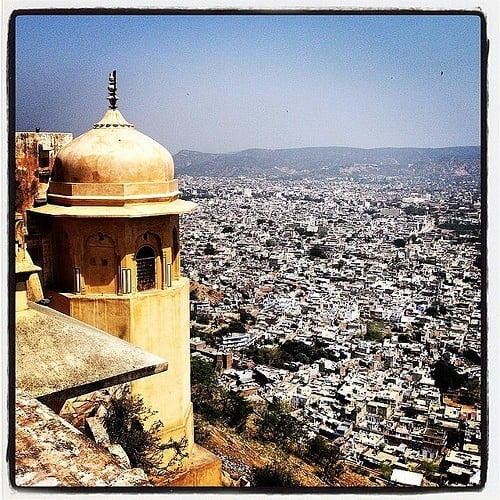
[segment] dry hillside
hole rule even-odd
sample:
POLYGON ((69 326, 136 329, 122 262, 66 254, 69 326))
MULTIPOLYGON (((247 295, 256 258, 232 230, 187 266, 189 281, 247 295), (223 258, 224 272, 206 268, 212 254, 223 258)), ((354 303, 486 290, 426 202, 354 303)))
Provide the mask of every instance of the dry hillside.
MULTIPOLYGON (((263 467, 268 464, 285 463, 293 471, 295 480, 305 487, 325 487, 330 486, 320 478, 321 471, 317 467, 313 466, 294 456, 285 453, 271 444, 263 444, 247 437, 236 433, 232 430, 221 426, 206 425, 208 438, 202 445, 216 455, 222 460, 226 485, 234 486, 236 481, 242 478, 249 479, 252 468, 263 467), (231 478, 232 482, 227 480, 231 478)), ((335 486, 342 487, 373 487, 378 485, 367 478, 352 471, 348 465, 344 465, 342 474, 337 478, 335 486)))

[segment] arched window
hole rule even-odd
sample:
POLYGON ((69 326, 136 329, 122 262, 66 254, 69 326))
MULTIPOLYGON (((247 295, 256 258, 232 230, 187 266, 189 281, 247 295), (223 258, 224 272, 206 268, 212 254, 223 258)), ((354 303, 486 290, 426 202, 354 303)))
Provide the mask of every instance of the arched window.
POLYGON ((156 287, 156 258, 155 253, 152 247, 145 245, 139 249, 136 255, 137 273, 137 291, 142 291, 154 288, 156 287))

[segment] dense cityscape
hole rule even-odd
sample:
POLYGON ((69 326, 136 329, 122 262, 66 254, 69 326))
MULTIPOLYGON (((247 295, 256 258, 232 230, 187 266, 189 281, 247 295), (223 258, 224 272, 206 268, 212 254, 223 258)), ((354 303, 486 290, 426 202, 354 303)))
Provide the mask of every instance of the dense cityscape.
POLYGON ((481 458, 481 241, 480 188, 476 178, 467 176, 444 179, 415 179, 412 183, 395 178, 268 179, 262 178, 182 177, 183 198, 199 203, 196 215, 182 218, 183 273, 194 282, 191 293, 191 351, 219 361, 219 383, 254 402, 263 401, 285 404, 304 426, 338 445, 346 462, 382 472, 396 484, 408 484, 425 476, 426 485, 479 485, 481 458))
POLYGON ((2 499, 30 492, 29 488, 70 488, 81 493, 120 487, 119 493, 188 491, 269 494, 433 493, 498 496, 496 432, 495 364, 490 346, 495 344, 493 296, 494 230, 491 133, 489 69, 493 64, 491 7, 472 5, 465 10, 382 11, 293 7, 206 11, 91 11, 13 10, 7 18, 10 97, 8 103, 9 295, 5 311, 9 356, 7 481, 3 481, 2 499))

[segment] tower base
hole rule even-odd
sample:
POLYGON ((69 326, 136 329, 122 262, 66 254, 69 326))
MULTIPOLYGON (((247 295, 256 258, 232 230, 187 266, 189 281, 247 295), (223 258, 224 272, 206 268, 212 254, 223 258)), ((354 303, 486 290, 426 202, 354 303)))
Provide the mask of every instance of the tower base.
POLYGON ((152 480, 153 486, 184 487, 218 487, 222 486, 222 462, 218 457, 201 446, 194 444, 193 451, 190 457, 185 470, 179 472, 173 478, 165 479, 158 479, 152 480))

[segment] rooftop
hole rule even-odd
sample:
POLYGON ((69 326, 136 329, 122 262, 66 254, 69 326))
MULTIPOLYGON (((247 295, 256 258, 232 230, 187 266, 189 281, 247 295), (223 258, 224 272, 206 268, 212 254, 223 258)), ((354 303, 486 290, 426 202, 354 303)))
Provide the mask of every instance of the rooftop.
POLYGON ((30 309, 16 313, 16 385, 33 397, 51 396, 60 399, 65 399, 96 390, 162 372, 167 370, 167 362, 161 358, 146 352, 122 340, 49 308, 30 303, 30 309))
POLYGON ((193 202, 180 199, 176 199, 172 201, 162 201, 142 203, 134 203, 112 206, 99 205, 77 206, 79 205, 69 206, 48 204, 29 210, 32 212, 43 215, 71 217, 85 218, 86 217, 92 218, 99 217, 107 218, 122 217, 138 217, 157 216, 173 214, 180 214, 193 212, 198 206, 193 202))

